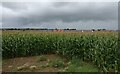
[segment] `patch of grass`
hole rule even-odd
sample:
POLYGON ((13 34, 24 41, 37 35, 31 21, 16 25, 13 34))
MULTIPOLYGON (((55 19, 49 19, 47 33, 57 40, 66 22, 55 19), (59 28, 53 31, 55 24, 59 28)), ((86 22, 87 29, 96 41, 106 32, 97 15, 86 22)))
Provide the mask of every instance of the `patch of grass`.
POLYGON ((76 69, 78 68, 77 65, 72 64, 70 65, 69 65, 67 70, 65 71, 72 72, 76 72, 77 70, 76 69))
POLYGON ((47 57, 45 55, 41 55, 39 59, 39 61, 47 61, 47 57))
POLYGON ((71 61, 69 62, 72 64, 73 64, 77 66, 81 66, 82 64, 82 60, 81 60, 77 58, 73 57, 71 61))
POLYGON ((71 64, 68 64, 68 69, 67 67, 66 71, 71 72, 98 72, 99 71, 98 68, 97 68, 94 66, 88 63, 86 63, 80 60, 81 59, 74 59, 76 58, 72 59, 69 63, 71 64))
POLYGON ((95 67, 94 66, 87 63, 83 63, 83 66, 77 68, 78 71, 83 72, 98 72, 99 70, 95 67))
POLYGON ((64 68, 65 66, 64 62, 62 61, 64 60, 58 59, 54 59, 56 60, 51 60, 49 63, 50 66, 56 68, 64 68))

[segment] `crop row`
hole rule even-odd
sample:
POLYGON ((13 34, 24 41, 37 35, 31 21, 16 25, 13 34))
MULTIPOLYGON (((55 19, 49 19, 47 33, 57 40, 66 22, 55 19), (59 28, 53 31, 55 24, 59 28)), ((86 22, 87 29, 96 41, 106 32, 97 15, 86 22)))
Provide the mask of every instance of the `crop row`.
POLYGON ((85 61, 90 61, 92 62, 99 67, 99 68, 104 70, 105 71, 118 71, 119 69, 119 60, 120 53, 118 45, 118 38, 117 34, 88 34, 70 33, 46 33, 42 32, 44 33, 17 33, 3 34, 2 37, 2 47, 3 51, 2 54, 3 58, 10 58, 26 56, 33 56, 43 54, 57 53, 58 54, 64 56, 69 59, 70 59, 73 57, 79 58, 85 61))

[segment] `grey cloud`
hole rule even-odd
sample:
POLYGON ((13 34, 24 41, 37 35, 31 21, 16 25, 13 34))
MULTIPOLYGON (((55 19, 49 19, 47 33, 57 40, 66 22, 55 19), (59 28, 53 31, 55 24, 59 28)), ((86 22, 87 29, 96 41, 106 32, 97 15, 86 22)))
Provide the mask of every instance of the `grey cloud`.
MULTIPOLYGON (((64 22, 61 24, 67 23, 78 22, 80 21, 85 23, 90 21, 94 21, 94 25, 96 21, 100 21, 104 22, 111 21, 115 21, 117 22, 117 5, 117 1, 116 3, 112 2, 95 3, 91 3, 83 2, 84 3, 76 2, 59 2, 37 3, 12 3, 7 2, 9 3, 3 3, 3 12, 4 12, 8 10, 13 10, 9 13, 3 13, 3 25, 4 27, 9 25, 12 24, 21 24, 16 26, 22 26, 30 24, 41 24, 45 23, 61 21, 64 22), (11 15, 12 13, 12 17, 11 15)), ((76 23, 79 24, 81 23, 76 23)))
POLYGON ((27 5, 25 3, 21 3, 11 2, 6 2, 2 3, 3 8, 4 7, 12 10, 15 11, 23 10, 24 8, 24 10, 27 9, 27 5))

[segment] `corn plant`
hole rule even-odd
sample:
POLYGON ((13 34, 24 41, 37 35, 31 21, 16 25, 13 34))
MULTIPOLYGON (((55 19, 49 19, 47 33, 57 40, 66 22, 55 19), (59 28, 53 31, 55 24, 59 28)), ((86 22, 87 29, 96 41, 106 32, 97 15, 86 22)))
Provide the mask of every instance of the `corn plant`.
POLYGON ((120 69, 120 65, 119 61, 120 61, 119 57, 120 55, 119 51, 118 43, 120 40, 118 37, 117 33, 111 33, 113 32, 107 33, 109 32, 100 33, 102 32, 94 33, 88 33, 70 32, 64 32, 60 33, 56 32, 27 32, 23 31, 25 32, 3 32, 2 38, 2 49, 3 49, 2 53, 3 59, 6 58, 11 58, 25 56, 31 56, 52 53, 56 53, 60 55, 64 56, 69 59, 70 59, 73 57, 79 58, 83 60, 84 61, 90 61, 92 62, 104 71, 119 71, 120 69))

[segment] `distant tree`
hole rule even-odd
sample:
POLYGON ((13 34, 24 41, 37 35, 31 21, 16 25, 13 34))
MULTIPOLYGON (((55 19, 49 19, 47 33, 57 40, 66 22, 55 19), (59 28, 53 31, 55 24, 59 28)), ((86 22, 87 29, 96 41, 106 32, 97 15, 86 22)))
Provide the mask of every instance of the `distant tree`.
POLYGON ((101 31, 101 29, 98 29, 98 31, 101 31))
POLYGON ((95 29, 92 29, 92 31, 95 31, 95 29))
POLYGON ((77 30, 75 29, 69 29, 72 30, 77 30))
POLYGON ((107 29, 103 29, 101 30, 105 30, 107 29))
POLYGON ((69 28, 66 29, 69 30, 69 28))

